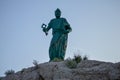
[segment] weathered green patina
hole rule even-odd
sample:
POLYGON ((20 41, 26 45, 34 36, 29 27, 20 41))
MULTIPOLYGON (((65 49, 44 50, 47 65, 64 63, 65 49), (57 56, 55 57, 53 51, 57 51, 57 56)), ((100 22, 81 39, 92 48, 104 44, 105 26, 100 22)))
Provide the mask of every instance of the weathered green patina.
POLYGON ((71 27, 70 26, 70 25, 65 18, 61 18, 60 15, 61 17, 61 13, 60 9, 56 9, 55 14, 56 18, 52 19, 49 23, 48 26, 43 28, 43 30, 46 34, 50 29, 52 29, 52 33, 53 35, 50 45, 49 49, 49 53, 50 61, 54 60, 56 58, 63 60, 64 60, 65 55, 66 51, 68 37, 68 33, 72 31, 71 27))

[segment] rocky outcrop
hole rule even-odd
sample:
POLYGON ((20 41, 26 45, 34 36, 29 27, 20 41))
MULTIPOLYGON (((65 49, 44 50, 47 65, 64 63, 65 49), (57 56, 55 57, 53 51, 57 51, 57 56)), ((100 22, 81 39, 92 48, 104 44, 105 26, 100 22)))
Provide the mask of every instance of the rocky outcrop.
POLYGON ((17 72, 14 74, 9 75, 1 79, 2 80, 120 80, 120 62, 118 63, 103 62, 92 60, 87 60, 83 61, 80 61, 82 62, 78 63, 76 68, 71 69, 69 68, 65 65, 65 61, 59 62, 49 62, 43 63, 38 65, 38 67, 32 67, 25 69, 20 70, 22 71, 17 72))

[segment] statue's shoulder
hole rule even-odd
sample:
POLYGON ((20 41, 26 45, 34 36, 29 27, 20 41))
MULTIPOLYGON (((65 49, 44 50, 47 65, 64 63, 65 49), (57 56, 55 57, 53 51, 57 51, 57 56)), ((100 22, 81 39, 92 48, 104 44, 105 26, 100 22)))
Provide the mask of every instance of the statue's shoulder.
POLYGON ((61 18, 62 21, 66 22, 67 21, 66 18, 61 18))
POLYGON ((65 20, 67 19, 62 17, 62 18, 60 19, 65 20))
POLYGON ((57 20, 55 19, 57 18, 53 18, 53 19, 50 20, 52 21, 57 20))
MULTIPOLYGON (((52 22, 58 19, 54 18, 53 19, 52 18, 50 22, 52 22)), ((62 18, 59 19, 65 21, 66 21, 66 19, 62 17, 62 18)))

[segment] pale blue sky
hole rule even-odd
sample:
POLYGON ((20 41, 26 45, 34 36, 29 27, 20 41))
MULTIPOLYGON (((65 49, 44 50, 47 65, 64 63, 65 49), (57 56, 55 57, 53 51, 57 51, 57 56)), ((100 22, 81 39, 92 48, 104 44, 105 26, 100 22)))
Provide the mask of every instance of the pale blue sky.
POLYGON ((22 68, 26 68, 34 65, 32 64, 33 60, 36 60, 40 62, 38 63, 43 63, 49 61, 48 50, 50 42, 52 36, 50 31, 48 36, 46 37, 44 33, 42 32, 41 28, 41 24, 43 23, 48 24, 51 19, 54 18, 54 12, 56 8, 60 8, 62 12, 62 17, 66 18, 70 24, 73 30, 69 35, 68 45, 67 49, 66 58, 68 57, 72 57, 74 54, 79 52, 79 50, 82 55, 88 55, 90 59, 111 62, 119 62, 120 60, 120 0, 0 0, 0 76, 4 75, 4 71, 11 69, 18 71, 22 69, 22 68))

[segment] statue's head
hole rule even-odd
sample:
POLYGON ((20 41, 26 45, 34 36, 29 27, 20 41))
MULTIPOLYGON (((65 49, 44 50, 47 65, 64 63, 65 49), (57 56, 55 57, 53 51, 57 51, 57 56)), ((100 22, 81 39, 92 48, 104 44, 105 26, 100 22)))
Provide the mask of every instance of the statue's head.
POLYGON ((55 11, 55 14, 56 18, 60 18, 61 14, 60 8, 59 10, 58 7, 55 11))

